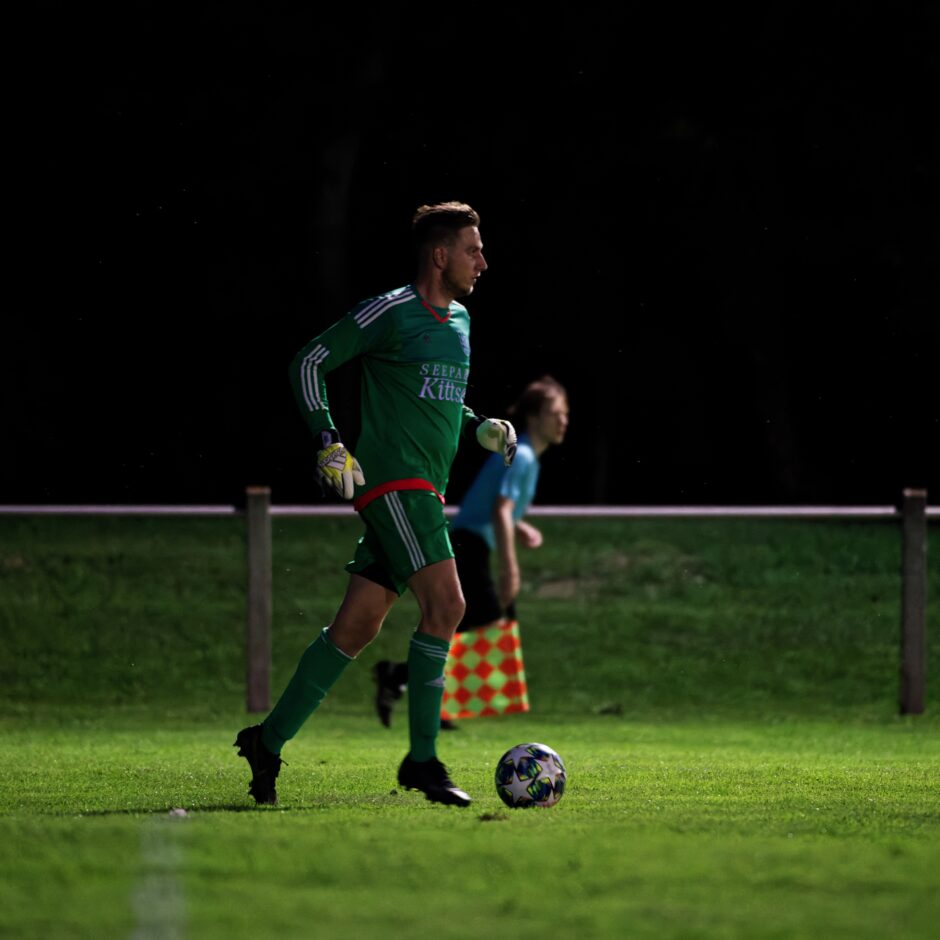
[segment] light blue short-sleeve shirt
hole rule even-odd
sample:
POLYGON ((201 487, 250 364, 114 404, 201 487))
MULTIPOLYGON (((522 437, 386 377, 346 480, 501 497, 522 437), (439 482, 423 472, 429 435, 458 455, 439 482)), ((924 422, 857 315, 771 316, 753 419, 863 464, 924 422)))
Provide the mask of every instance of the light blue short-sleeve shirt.
POLYGON ((514 501, 513 522, 523 518, 535 495, 540 468, 540 464, 527 435, 523 434, 519 439, 516 456, 511 466, 506 468, 501 454, 492 454, 483 465, 466 494, 451 527, 455 529, 469 530, 482 537, 491 548, 495 550, 495 537, 491 520, 495 500, 500 496, 514 501))

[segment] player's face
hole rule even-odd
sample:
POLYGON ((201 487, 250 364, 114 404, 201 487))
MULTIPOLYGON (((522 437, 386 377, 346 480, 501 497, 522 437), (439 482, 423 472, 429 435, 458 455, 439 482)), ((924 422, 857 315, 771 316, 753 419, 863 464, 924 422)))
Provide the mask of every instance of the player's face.
POLYGON ((455 298, 468 296, 473 290, 480 275, 488 268, 482 252, 483 245, 479 231, 476 226, 466 226, 457 233, 455 244, 447 249, 447 260, 442 272, 442 283, 446 290, 455 298))
POLYGON ((557 396, 545 401, 535 421, 534 433, 543 440, 550 444, 560 444, 564 439, 569 421, 569 409, 567 401, 563 396, 557 396))

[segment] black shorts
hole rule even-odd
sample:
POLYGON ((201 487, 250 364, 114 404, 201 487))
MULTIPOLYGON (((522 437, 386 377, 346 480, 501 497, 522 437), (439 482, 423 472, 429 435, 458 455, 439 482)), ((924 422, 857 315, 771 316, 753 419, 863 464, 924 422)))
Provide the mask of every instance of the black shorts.
POLYGON ((466 612, 456 631, 462 632, 479 627, 500 619, 505 615, 515 619, 514 604, 505 610, 500 605, 490 566, 490 548, 483 538, 467 530, 452 529, 450 533, 459 578, 466 603, 466 612))

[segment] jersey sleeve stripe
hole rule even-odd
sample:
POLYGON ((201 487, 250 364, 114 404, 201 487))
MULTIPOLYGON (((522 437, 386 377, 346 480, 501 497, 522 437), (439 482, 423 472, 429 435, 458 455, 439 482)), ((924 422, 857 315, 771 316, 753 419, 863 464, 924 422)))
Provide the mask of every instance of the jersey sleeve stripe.
POLYGON ((319 367, 330 354, 330 351, 321 345, 318 345, 307 354, 301 365, 300 374, 304 401, 309 411, 325 409, 320 392, 319 379, 319 367))
POLYGON ((391 297, 381 297, 368 304, 353 316, 358 326, 362 329, 371 324, 389 309, 413 299, 415 293, 410 289, 399 295, 391 297))

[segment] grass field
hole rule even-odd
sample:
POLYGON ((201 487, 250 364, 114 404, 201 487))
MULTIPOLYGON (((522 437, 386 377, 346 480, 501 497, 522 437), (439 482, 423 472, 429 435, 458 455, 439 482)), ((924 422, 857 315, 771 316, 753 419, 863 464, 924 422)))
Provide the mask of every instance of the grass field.
MULTIPOLYGON (((772 521, 544 521, 546 546, 524 558, 525 585, 519 605, 532 707, 528 715, 470 721, 441 739, 441 754, 476 803, 467 811, 438 807, 394 787, 395 770, 407 745, 403 713, 387 731, 372 716, 369 668, 376 659, 402 653, 413 625, 414 602, 404 598, 377 640, 286 751, 278 808, 255 808, 246 795, 247 769, 230 744, 248 719, 243 710, 244 544, 239 520, 0 518, 0 718, 6 759, 0 766, 0 935, 14 937, 464 937, 549 931, 561 937, 935 937, 940 915, 940 694, 934 681, 923 717, 898 717, 899 539, 891 524, 772 521), (569 790, 553 810, 509 811, 500 803, 491 782, 496 760, 508 746, 527 740, 545 741, 569 764, 569 790)), ((303 648, 333 613, 357 527, 354 520, 275 520, 275 688, 281 689, 303 648)), ((929 664, 940 654, 937 617, 931 616, 929 664)), ((940 597, 934 570, 928 596, 940 597)))

